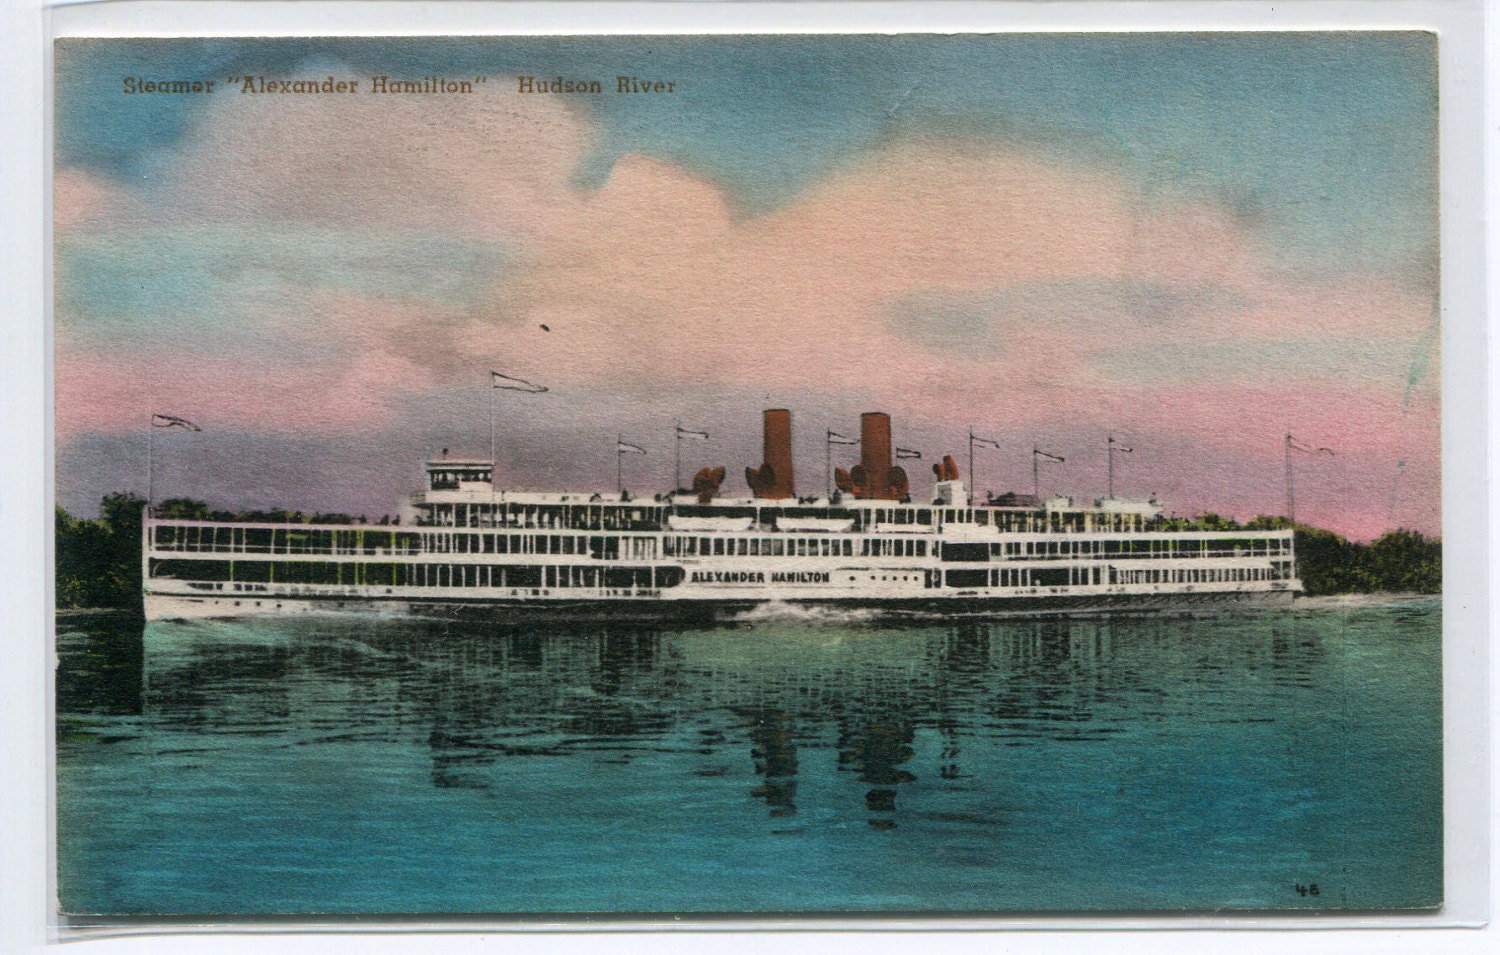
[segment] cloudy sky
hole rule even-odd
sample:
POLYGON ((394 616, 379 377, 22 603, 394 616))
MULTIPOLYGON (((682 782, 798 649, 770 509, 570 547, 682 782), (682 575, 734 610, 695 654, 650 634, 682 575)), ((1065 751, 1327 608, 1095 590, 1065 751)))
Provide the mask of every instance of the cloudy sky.
POLYGON ((713 437, 684 447, 686 467, 726 464, 728 492, 743 492, 743 466, 759 463, 759 410, 792 408, 800 492, 822 490, 825 428, 856 434, 860 410, 890 411, 898 444, 923 451, 917 495, 931 485, 926 463, 951 452, 966 469, 968 428, 1002 445, 977 452, 978 488, 1030 490, 1033 446, 1067 457, 1043 470, 1043 488, 1087 498, 1104 493, 1108 433, 1135 449, 1117 460, 1117 494, 1159 494, 1174 513, 1284 514, 1283 435, 1335 449, 1334 457, 1297 457, 1297 517, 1365 539, 1394 526, 1440 530, 1436 46, 1428 34, 1378 34, 65 42, 58 50, 56 117, 56 420, 59 504, 90 515, 103 492, 145 489, 146 421, 153 410, 193 419, 202 433, 158 432, 156 491, 233 506, 283 506, 383 514, 417 481, 424 453, 487 452, 490 368, 548 385, 546 396, 496 392, 502 481, 527 487, 611 488, 616 433, 651 453, 626 460, 626 486, 648 492, 671 485, 674 420, 713 437), (249 74, 274 79, 359 79, 358 95, 254 95, 226 81, 249 74), (378 77, 484 79, 470 96, 371 95, 378 77), (600 79, 599 96, 522 95, 515 77, 600 79), (215 81, 213 95, 126 95, 124 78, 215 81), (674 82, 673 94, 616 94, 617 75, 674 82))

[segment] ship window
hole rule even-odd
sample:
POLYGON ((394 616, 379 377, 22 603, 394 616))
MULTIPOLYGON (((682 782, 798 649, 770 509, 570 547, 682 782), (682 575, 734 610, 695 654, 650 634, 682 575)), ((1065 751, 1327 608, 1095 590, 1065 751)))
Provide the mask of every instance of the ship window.
POLYGON ((784 556, 786 540, 778 538, 770 541, 773 556, 784 556))
POLYGON ((982 569, 977 570, 950 570, 946 572, 946 584, 950 587, 982 587, 987 585, 989 578, 989 571, 982 569))
POLYGON ((930 509, 919 509, 916 514, 918 524, 931 524, 932 513, 930 509))

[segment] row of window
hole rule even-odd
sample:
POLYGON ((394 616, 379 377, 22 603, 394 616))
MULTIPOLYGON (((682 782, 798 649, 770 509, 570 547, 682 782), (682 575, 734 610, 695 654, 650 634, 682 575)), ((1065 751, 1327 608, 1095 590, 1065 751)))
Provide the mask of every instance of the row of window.
POLYGON ((1097 567, 958 569, 945 571, 945 584, 950 587, 976 588, 987 587, 1022 587, 1100 584, 1102 568, 1097 567))
POLYGON ((452 527, 511 527, 545 529, 601 530, 651 530, 660 528, 664 508, 660 505, 583 503, 577 504, 527 504, 505 502, 490 504, 439 504, 430 506, 428 517, 423 523, 452 527))
POLYGON ((189 552, 357 555, 451 553, 587 555, 595 559, 654 559, 657 541, 654 537, 457 533, 450 532, 316 531, 198 526, 181 527, 157 526, 154 544, 157 550, 189 552))
POLYGON ((495 588, 585 588, 638 589, 677 586, 685 577, 682 568, 668 567, 527 566, 417 563, 345 563, 314 561, 210 561, 206 560, 152 560, 151 577, 188 580, 331 585, 462 587, 495 588))
POLYGON ((1278 564, 1268 568, 1264 567, 1242 568, 1186 568, 1127 570, 1114 571, 1115 582, 1123 584, 1170 583, 1205 583, 1246 582, 1282 579, 1290 573, 1281 569, 1282 565, 1278 564))
MULTIPOLYGON (((1078 566, 1067 568, 1023 568, 955 569, 946 571, 944 579, 948 587, 1012 587, 1097 585, 1103 583, 1102 568, 1098 566, 1078 566)), ((1177 569, 1111 570, 1109 584, 1246 582, 1282 579, 1291 572, 1277 565, 1270 568, 1185 568, 1177 569)))
MULTIPOLYGON (((154 528, 156 549, 195 552, 363 555, 438 553, 586 555, 594 559, 655 559, 655 536, 474 533, 434 531, 324 530, 165 525, 154 528)), ((1139 539, 1004 541, 981 543, 948 543, 941 546, 944 561, 984 561, 992 558, 1185 557, 1279 556, 1291 551, 1287 538, 1205 539, 1143 538, 1139 539)), ((718 556, 927 557, 929 541, 915 538, 779 537, 668 536, 661 538, 664 555, 685 557, 718 556)))
POLYGON ((984 560, 985 552, 977 549, 964 551, 978 556, 947 558, 948 551, 960 548, 987 548, 987 555, 997 557, 1038 557, 1059 558, 1101 556, 1116 557, 1224 557, 1275 556, 1290 552, 1291 542, 1284 538, 1246 539, 1189 539, 1148 537, 1137 539, 1070 540, 992 542, 988 544, 949 544, 944 547, 944 559, 984 560))
POLYGON ((738 538, 670 536, 663 539, 665 555, 684 557, 706 556, 839 557, 925 557, 928 552, 928 541, 905 538, 864 538, 857 541, 851 538, 825 537, 798 538, 776 537, 750 537, 738 538))
MULTIPOLYGON (((538 565, 525 566, 464 564, 303 561, 228 561, 153 559, 150 568, 151 577, 189 580, 330 585, 366 585, 507 588, 657 588, 675 586, 683 581, 686 572, 680 567, 617 567, 538 565)), ((1053 586, 1101 584, 1104 567, 1088 565, 1058 568, 1005 567, 946 570, 942 579, 947 586, 968 588, 1053 586)), ((1110 584, 1198 583, 1244 582, 1285 579, 1292 574, 1289 563, 1280 562, 1268 568, 1186 568, 1110 570, 1110 584)), ((929 571, 929 586, 939 572, 929 571)))
POLYGON ((271 553, 375 554, 396 551, 417 552, 422 543, 421 534, 413 531, 396 531, 379 528, 356 528, 333 530, 308 530, 278 527, 242 527, 215 525, 196 525, 180 526, 165 524, 154 526, 153 544, 157 549, 193 552, 271 553))

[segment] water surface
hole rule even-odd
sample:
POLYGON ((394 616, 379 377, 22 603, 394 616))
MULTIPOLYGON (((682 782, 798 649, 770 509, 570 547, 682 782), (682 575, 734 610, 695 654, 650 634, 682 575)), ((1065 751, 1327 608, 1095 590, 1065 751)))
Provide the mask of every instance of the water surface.
POLYGON ((1130 619, 888 627, 856 618, 803 619, 773 612, 713 630, 597 626, 576 630, 346 618, 140 625, 102 616, 58 623, 58 845, 61 904, 68 913, 148 914, 877 911, 932 912, 1435 906, 1441 902, 1440 605, 1420 602, 1186 619, 1130 619))

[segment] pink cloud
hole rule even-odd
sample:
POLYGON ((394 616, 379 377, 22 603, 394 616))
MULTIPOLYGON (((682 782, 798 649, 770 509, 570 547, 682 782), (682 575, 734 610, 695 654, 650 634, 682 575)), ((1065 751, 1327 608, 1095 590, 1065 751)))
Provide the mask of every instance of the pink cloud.
POLYGON ((407 359, 384 350, 364 350, 336 369, 291 363, 263 364, 230 355, 182 362, 167 358, 135 358, 72 347, 58 356, 55 378, 55 428, 60 441, 84 433, 104 431, 129 432, 140 430, 153 412, 183 415, 203 426, 280 433, 317 432, 322 433, 357 432, 379 427, 390 420, 396 402, 406 395, 424 391, 433 384, 427 372, 407 359))
MULTIPOLYGON (((265 317, 288 347, 284 364, 257 368, 228 356, 185 364, 106 356, 85 340, 59 335, 58 434, 137 427, 149 403, 249 428, 359 430, 387 421, 396 398, 464 382, 489 365, 546 381, 561 391, 723 393, 852 395, 938 427, 1065 431, 1089 426, 1173 436, 1229 458, 1275 463, 1285 429, 1349 452, 1350 492, 1325 513, 1352 529, 1373 523, 1389 459, 1409 459, 1412 473, 1437 474, 1438 416, 1435 373, 1405 402, 1405 381, 1354 369, 1349 377, 1308 380, 1280 365, 1249 369, 1205 378, 1177 366, 1164 378, 1112 376, 1094 360, 1101 350, 1266 342, 1311 351, 1328 342, 1385 342, 1413 349, 1432 321, 1432 292, 1368 276, 1294 277, 1269 266, 1256 229, 1213 200, 1149 203, 1120 174, 1015 150, 955 140, 901 140, 867 152, 769 215, 743 219, 720 187, 660 159, 627 155, 596 192, 578 189, 572 178, 592 139, 586 117, 549 98, 486 95, 437 101, 235 97, 218 105, 189 142, 170 178, 178 185, 163 216, 175 222, 310 221, 359 230, 457 233, 506 242, 515 257, 475 303, 387 302, 372 294, 314 293, 265 317), (1065 297, 1075 288, 1160 291, 1175 309, 1166 317, 1119 311, 1050 322, 1023 320, 1008 305, 1016 291, 1041 287, 1065 297), (920 295, 972 296, 974 328, 932 326, 919 335, 892 318, 897 304, 920 295)), ((109 188, 66 170, 58 179, 58 230, 96 228, 116 205, 109 188)), ((1426 519, 1435 520, 1436 483, 1411 485, 1433 502, 1426 519)))

